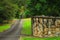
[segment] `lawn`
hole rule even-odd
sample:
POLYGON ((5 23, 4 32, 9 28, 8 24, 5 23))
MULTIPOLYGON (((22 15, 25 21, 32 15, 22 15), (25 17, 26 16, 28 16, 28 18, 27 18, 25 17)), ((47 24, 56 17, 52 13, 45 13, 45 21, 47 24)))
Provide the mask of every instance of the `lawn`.
POLYGON ((0 28, 0 32, 3 32, 9 29, 10 28, 10 24, 3 24, 5 25, 1 25, 0 28))
POLYGON ((60 37, 53 37, 47 38, 43 38, 31 37, 27 36, 24 36, 20 37, 20 40, 60 40, 60 37))
POLYGON ((21 34, 31 35, 31 18, 25 18, 27 19, 22 19, 24 20, 23 24, 23 28, 21 32, 21 34))

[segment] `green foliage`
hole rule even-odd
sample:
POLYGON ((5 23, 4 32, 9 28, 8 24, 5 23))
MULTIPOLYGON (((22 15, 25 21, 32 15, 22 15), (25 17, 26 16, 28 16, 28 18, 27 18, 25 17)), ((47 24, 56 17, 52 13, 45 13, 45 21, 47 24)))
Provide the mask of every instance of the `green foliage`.
POLYGON ((14 18, 17 11, 19 9, 17 4, 13 4, 13 3, 7 0, 1 0, 0 3, 1 4, 0 7, 0 23, 1 23, 5 20, 10 20, 14 18))
POLYGON ((25 17, 30 17, 31 15, 29 10, 27 8, 25 11, 25 17))
POLYGON ((59 9, 60 11, 59 7, 60 9, 59 3, 60 5, 60 0, 47 0, 47 3, 51 11, 50 10, 49 15, 56 16, 60 16, 60 15, 59 12, 60 14, 59 9))
POLYGON ((37 10, 40 10, 41 4, 39 3, 37 3, 35 7, 37 10))
POLYGON ((20 14, 24 16, 25 17, 29 17, 38 15, 42 15, 55 16, 60 16, 60 0, 0 0, 0 16, 1 14, 0 20, 1 18, 0 22, 2 22, 4 20, 9 20, 15 18, 13 17, 19 18, 20 14), (25 8, 21 9, 22 5, 24 7, 25 8), (22 11, 21 13, 21 10, 24 10, 24 12, 22 11), (22 13, 24 14, 21 14, 22 13))
MULTIPOLYGON (((55 16, 60 16, 60 13, 59 15, 60 12, 58 11, 60 11, 59 7, 60 9, 60 5, 58 4, 60 4, 60 0, 29 0, 29 4, 27 0, 26 0, 26 3, 24 3, 25 8, 29 10, 30 13, 28 14, 28 12, 25 14, 35 16, 38 15, 42 15, 55 16), (27 7, 25 6, 27 3, 27 7)), ((22 1, 22 3, 23 3, 23 2, 22 1)))

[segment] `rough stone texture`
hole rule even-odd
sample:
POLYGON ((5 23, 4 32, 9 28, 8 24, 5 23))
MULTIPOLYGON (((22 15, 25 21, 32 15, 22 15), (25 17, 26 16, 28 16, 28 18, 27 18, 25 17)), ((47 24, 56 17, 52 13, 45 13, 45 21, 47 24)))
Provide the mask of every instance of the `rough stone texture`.
POLYGON ((33 30, 33 36, 42 37, 50 37, 59 36, 60 34, 60 20, 56 19, 58 20, 54 21, 52 19, 48 19, 38 18, 33 18, 34 23, 33 21, 33 28, 32 26, 33 30))

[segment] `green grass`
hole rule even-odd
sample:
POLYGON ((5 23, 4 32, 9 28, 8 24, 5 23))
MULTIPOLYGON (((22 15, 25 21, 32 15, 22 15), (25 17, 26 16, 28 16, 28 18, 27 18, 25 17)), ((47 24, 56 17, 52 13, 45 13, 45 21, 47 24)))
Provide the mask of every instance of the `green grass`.
POLYGON ((31 19, 29 18, 25 19, 22 20, 24 20, 23 24, 23 28, 21 32, 23 34, 31 35, 31 19))
POLYGON ((60 40, 60 37, 56 37, 44 38, 38 38, 34 37, 24 36, 25 37, 20 37, 20 40, 60 40))
POLYGON ((12 22, 11 20, 9 24, 3 24, 1 25, 0 23, 0 32, 3 32, 7 30, 11 27, 11 24, 15 22, 17 19, 13 19, 12 22))
POLYGON ((10 24, 5 24, 1 26, 0 27, 0 32, 3 32, 9 29, 10 28, 10 24))

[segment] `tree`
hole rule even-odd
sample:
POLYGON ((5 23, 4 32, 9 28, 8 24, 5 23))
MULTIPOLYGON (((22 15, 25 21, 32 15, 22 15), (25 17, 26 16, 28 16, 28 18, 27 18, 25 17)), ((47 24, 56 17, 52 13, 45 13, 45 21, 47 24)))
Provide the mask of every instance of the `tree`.
POLYGON ((47 0, 47 3, 51 10, 51 13, 50 11, 49 15, 56 16, 60 16, 60 11, 59 13, 60 9, 59 10, 60 6, 60 0, 47 0))
POLYGON ((0 20, 1 18, 0 22, 3 22, 5 20, 10 20, 14 18, 16 13, 19 8, 18 9, 18 5, 14 4, 7 0, 0 0, 0 5, 1 3, 0 8, 0 20))
POLYGON ((28 6, 28 10, 29 9, 31 13, 29 13, 33 16, 39 15, 43 15, 54 16, 60 16, 60 8, 59 10, 60 6, 59 3, 60 5, 60 0, 31 0, 31 2, 28 6))

